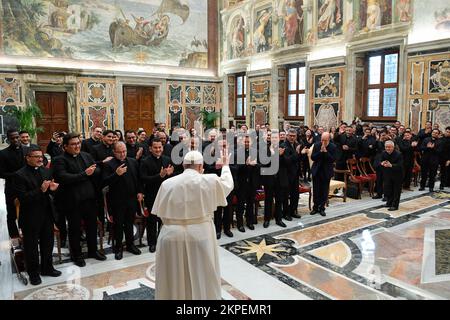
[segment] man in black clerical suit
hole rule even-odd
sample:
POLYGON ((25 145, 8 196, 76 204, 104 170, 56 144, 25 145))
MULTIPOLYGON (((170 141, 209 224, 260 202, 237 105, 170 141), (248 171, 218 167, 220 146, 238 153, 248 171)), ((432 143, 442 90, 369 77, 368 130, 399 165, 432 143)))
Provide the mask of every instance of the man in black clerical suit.
POLYGON ((403 157, 401 153, 395 149, 395 143, 390 140, 385 142, 385 151, 381 154, 380 164, 382 168, 383 172, 383 191, 387 199, 386 208, 387 206, 389 211, 394 211, 398 210, 402 188, 403 174, 403 157))
POLYGON ((301 159, 300 152, 300 144, 296 141, 297 137, 297 131, 294 129, 289 129, 287 136, 287 140, 284 144, 285 152, 284 150, 284 155, 287 161, 287 167, 289 183, 289 212, 284 218, 289 221, 292 221, 292 218, 301 218, 301 216, 297 214, 297 210, 299 199, 299 186, 300 164, 301 159))
POLYGON ((53 234, 54 215, 51 202, 50 193, 55 192, 58 188, 58 184, 53 181, 51 171, 43 166, 43 154, 39 147, 33 146, 27 149, 26 161, 26 165, 21 169, 17 171, 13 180, 13 184, 14 190, 17 195, 20 205, 19 225, 22 229, 26 268, 31 284, 38 285, 42 282, 39 273, 44 276, 58 277, 62 273, 54 269, 52 259, 52 254, 54 241, 53 234), (40 250, 41 262, 39 271, 39 252, 38 247, 40 250))
POLYGON ((116 260, 121 260, 123 256, 123 247, 122 243, 123 237, 123 233, 125 233, 127 251, 138 256, 141 252, 134 244, 134 240, 133 225, 138 205, 138 201, 143 201, 142 187, 139 175, 139 165, 137 160, 132 158, 127 157, 127 149, 125 143, 119 141, 113 145, 114 158, 105 164, 102 173, 104 186, 108 187, 107 197, 109 205, 109 210, 112 215, 115 241, 115 256, 116 260))
POLYGON ((15 129, 11 129, 7 131, 7 138, 10 145, 5 149, 0 151, 0 178, 5 179, 5 189, 4 187, 7 213, 7 225, 10 238, 15 238, 20 237, 16 223, 16 210, 14 202, 16 195, 12 183, 12 179, 16 171, 23 167, 25 164, 24 151, 26 148, 21 146, 19 136, 19 132, 15 129))
MULTIPOLYGON (((228 150, 227 141, 223 140, 218 141, 214 139, 213 141, 209 141, 203 151, 204 157, 204 174, 217 174, 220 178, 223 166, 221 154, 226 150, 228 150)), ((221 239, 222 227, 225 234, 229 237, 233 237, 233 233, 231 231, 232 207, 232 196, 228 194, 227 199, 227 206, 223 207, 218 207, 214 213, 214 222, 216 231, 216 235, 217 239, 221 239)), ((226 140, 226 132, 224 138, 226 140)))
POLYGON ((442 150, 440 156, 441 167, 440 185, 440 189, 442 190, 446 187, 450 187, 450 126, 446 128, 444 136, 442 139, 442 150))
POLYGON ((115 132, 111 130, 105 130, 103 133, 103 137, 100 143, 92 147, 92 152, 91 154, 96 164, 102 167, 104 163, 112 159, 113 158, 112 145, 114 141, 115 132))
POLYGON ((148 153, 149 152, 144 149, 148 149, 148 148, 141 144, 137 143, 137 137, 135 131, 131 130, 127 130, 125 133, 125 138, 127 150, 127 157, 132 158, 133 158, 139 161, 144 158, 148 153))
POLYGON ((56 196, 57 207, 66 212, 67 214, 69 230, 69 240, 72 259, 77 266, 82 267, 86 266, 83 258, 80 244, 81 228, 81 222, 83 219, 87 234, 88 254, 88 258, 94 258, 98 260, 105 260, 106 256, 97 251, 97 208, 95 184, 94 179, 100 174, 100 170, 95 163, 91 155, 81 151, 81 145, 80 136, 75 133, 69 133, 63 139, 63 144, 65 151, 63 155, 56 158, 53 162, 53 170, 55 179, 60 185, 58 194, 56 196))
POLYGON ((418 142, 412 140, 412 134, 409 132, 405 132, 401 140, 399 140, 398 147, 399 145, 399 150, 402 154, 403 158, 403 170, 404 174, 403 185, 403 189, 411 191, 410 187, 412 175, 412 171, 414 166, 414 154, 417 150, 418 142))
MULTIPOLYGON (((141 161, 140 168, 140 173, 141 181, 144 186, 145 204, 149 211, 153 206, 156 196, 163 181, 173 176, 174 172, 174 168, 169 157, 162 155, 163 151, 162 143, 158 138, 154 138, 151 142, 150 149, 151 154, 143 160, 141 161)), ((156 252, 157 237, 162 224, 161 219, 151 213, 147 219, 147 238, 150 252, 156 252)))
POLYGON ((357 150, 358 145, 358 141, 354 135, 354 129, 349 126, 342 125, 339 130, 339 133, 334 135, 334 142, 337 148, 336 168, 340 170, 347 170, 347 160, 352 159, 355 154, 357 150), (345 132, 342 131, 345 130, 345 132))
POLYGON ((93 147, 96 145, 100 144, 102 139, 103 133, 103 129, 99 127, 94 127, 90 138, 82 141, 81 151, 86 152, 92 155, 94 151, 93 152, 93 147))
POLYGON ((52 138, 47 146, 46 151, 49 156, 53 159, 58 156, 62 155, 64 151, 62 147, 62 140, 64 136, 67 133, 63 132, 54 132, 52 136, 52 138))
POLYGON ((438 129, 434 129, 431 136, 424 139, 421 145, 422 157, 421 176, 422 176, 420 184, 420 191, 425 190, 425 186, 428 178, 428 186, 430 192, 434 192, 435 181, 440 160, 440 154, 442 150, 442 146, 441 142, 439 138, 440 131, 438 129))
POLYGON ((330 181, 334 174, 334 163, 336 160, 337 147, 332 143, 330 143, 330 133, 322 133, 321 142, 314 145, 313 151, 311 158, 314 162, 311 170, 313 178, 313 200, 314 204, 313 209, 310 214, 313 215, 318 213, 322 216, 326 216, 325 210, 325 206, 328 199, 330 181))
POLYGON ((256 191, 259 185, 259 165, 257 159, 258 157, 256 147, 252 144, 250 136, 244 134, 243 141, 243 145, 237 148, 233 157, 234 161, 234 165, 232 166, 236 171, 236 178, 237 182, 235 186, 236 194, 238 202, 236 215, 237 223, 237 227, 240 232, 246 232, 243 223, 244 207, 245 209, 246 225, 250 230, 254 230, 254 225, 256 218, 254 214, 254 206, 256 191))
POLYGON ((282 221, 282 217, 288 215, 289 206, 288 205, 288 194, 289 182, 287 170, 287 161, 285 155, 285 149, 279 146, 279 136, 278 132, 273 132, 270 137, 267 137, 267 157, 271 159, 270 163, 261 165, 261 180, 264 187, 265 196, 264 207, 264 222, 263 227, 268 229, 272 215, 273 202, 275 198, 275 218, 276 224, 282 227, 286 227, 285 223, 282 221), (274 157, 278 157, 279 166, 278 171, 274 172, 268 170, 274 170, 272 160, 274 157))

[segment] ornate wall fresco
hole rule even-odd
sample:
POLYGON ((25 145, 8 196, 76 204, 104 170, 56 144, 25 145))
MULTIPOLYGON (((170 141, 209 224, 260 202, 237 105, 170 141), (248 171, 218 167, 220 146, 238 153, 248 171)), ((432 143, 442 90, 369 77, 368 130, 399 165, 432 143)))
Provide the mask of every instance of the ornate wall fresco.
POLYGON ((343 0, 317 0, 318 13, 317 24, 318 34, 318 38, 321 39, 342 34, 343 18, 343 0))
POLYGON ((310 73, 310 106, 311 122, 315 125, 323 126, 327 130, 338 125, 342 117, 344 110, 344 91, 345 67, 339 67, 312 69, 310 73))
POLYGON ((250 107, 250 126, 254 128, 256 124, 262 125, 269 121, 269 115, 271 104, 271 76, 259 76, 249 78, 249 83, 250 93, 248 99, 248 103, 250 107))
POLYGON ((294 45, 302 44, 304 40, 304 23, 305 17, 303 8, 304 2, 303 0, 283 0, 278 2, 277 13, 276 11, 277 16, 279 40, 278 42, 281 47, 286 47, 294 45))
POLYGON ((407 89, 409 105, 407 112, 410 125, 413 130, 417 130, 422 127, 425 121, 430 121, 439 124, 441 130, 450 125, 450 53, 440 54, 421 56, 411 56, 408 60, 408 78, 407 89))
POLYGON ((100 127, 104 129, 114 129, 118 128, 118 102, 116 80, 107 78, 103 79, 99 78, 77 78, 77 131, 87 138, 94 127, 100 127))
POLYGON ((447 1, 436 1, 415 1, 413 10, 414 14, 414 23, 407 42, 411 44, 448 38, 450 37, 450 3, 447 1))
POLYGON ((168 127, 183 126, 188 129, 190 129, 194 127, 196 121, 201 121, 201 110, 205 110, 208 112, 220 112, 222 107, 221 94, 221 84, 213 83, 174 81, 167 82, 167 99, 166 112, 168 112, 168 127))
POLYGON ((114 62, 118 62, 202 68, 208 68, 208 7, 207 0, 37 0, 2 0, 0 11, 2 15, 3 43, 3 54, 13 56, 60 58, 114 62))
POLYGON ((0 143, 3 141, 2 138, 5 138, 6 132, 9 128, 17 127, 17 121, 12 117, 7 113, 13 108, 20 107, 24 107, 24 98, 23 81, 20 75, 14 74, 0 74, 0 143))
POLYGON ((269 6, 265 8, 256 10, 256 18, 254 24, 253 41, 253 45, 255 49, 255 53, 259 53, 264 52, 271 50, 273 44, 273 40, 272 33, 273 33, 272 26, 272 20, 273 8, 269 6))

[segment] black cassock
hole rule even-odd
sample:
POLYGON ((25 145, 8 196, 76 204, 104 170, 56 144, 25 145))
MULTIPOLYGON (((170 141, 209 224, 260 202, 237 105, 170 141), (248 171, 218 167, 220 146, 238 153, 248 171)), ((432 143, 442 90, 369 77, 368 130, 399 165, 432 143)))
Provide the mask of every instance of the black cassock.
POLYGON ((43 167, 34 168, 27 165, 17 172, 13 180, 13 186, 19 200, 21 209, 19 219, 19 225, 22 229, 24 244, 25 258, 28 275, 38 275, 39 271, 46 273, 50 272, 54 269, 52 262, 52 253, 54 241, 53 235, 54 213, 52 209, 51 198, 49 189, 45 193, 41 191, 41 186, 44 180, 52 180, 52 175, 50 170, 43 167), (41 264, 41 270, 39 270, 39 254, 38 247, 40 248, 41 264))
POLYGON ((390 154, 386 151, 383 152, 380 159, 380 163, 385 161, 389 161, 392 165, 392 167, 386 167, 382 166, 383 178, 383 188, 384 194, 387 199, 387 206, 397 208, 399 207, 400 198, 401 194, 403 178, 403 157, 400 152, 395 150, 390 154))

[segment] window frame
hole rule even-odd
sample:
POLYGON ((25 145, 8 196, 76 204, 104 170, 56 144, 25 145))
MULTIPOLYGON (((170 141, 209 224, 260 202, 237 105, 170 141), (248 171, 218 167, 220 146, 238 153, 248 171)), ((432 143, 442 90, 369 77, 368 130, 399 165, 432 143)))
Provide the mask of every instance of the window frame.
POLYGON ((399 48, 394 48, 390 49, 387 49, 371 52, 366 55, 365 75, 364 92, 364 103, 363 120, 370 121, 393 121, 397 120, 399 112, 398 99, 399 101, 399 89, 400 67, 400 52, 399 48), (397 70, 397 81, 394 83, 384 83, 385 79, 385 67, 386 55, 396 54, 398 55, 397 70), (384 97, 384 93, 385 89, 389 89, 394 87, 397 91, 396 98, 396 112, 395 116, 383 116, 384 97), (381 56, 380 75, 380 84, 369 85, 370 59, 371 58, 376 56, 381 56), (379 104, 379 110, 378 116, 369 116, 368 114, 369 100, 368 102, 369 94, 370 89, 380 89, 379 104))
POLYGON ((299 63, 286 66, 286 82, 285 91, 284 108, 285 118, 286 120, 303 121, 305 120, 305 116, 297 116, 299 113, 299 101, 298 97, 301 93, 305 95, 305 113, 306 115, 306 107, 307 109, 306 100, 306 88, 307 84, 306 73, 307 72, 305 63, 299 63), (296 116, 289 116, 289 96, 294 94, 297 96, 296 103, 296 116), (290 78, 290 70, 295 68, 297 69, 296 90, 289 90, 290 78), (299 89, 300 81, 300 68, 305 68, 305 88, 301 90, 299 89))
POLYGON ((238 120, 246 120, 246 109, 247 89, 246 87, 247 83, 247 77, 246 73, 238 73, 240 74, 235 74, 235 88, 234 92, 235 98, 234 108, 235 114, 235 119, 238 120), (238 91, 238 78, 239 78, 242 77, 243 81, 242 91, 240 94, 238 91), (238 99, 242 97, 242 113, 241 116, 238 112, 238 99))

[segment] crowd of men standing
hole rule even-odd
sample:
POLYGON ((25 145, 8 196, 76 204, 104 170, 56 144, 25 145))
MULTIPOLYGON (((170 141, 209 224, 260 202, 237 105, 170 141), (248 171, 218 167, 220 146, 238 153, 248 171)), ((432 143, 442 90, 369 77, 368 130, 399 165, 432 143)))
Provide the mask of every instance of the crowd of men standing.
MULTIPOLYGON (((63 247, 68 235, 71 258, 78 267, 86 266, 81 246, 82 230, 86 232, 87 257, 105 261, 106 256, 98 250, 97 233, 100 227, 103 231, 108 221, 114 236, 115 260, 123 257, 123 238, 125 237, 126 250, 135 255, 142 253, 134 244, 133 223, 136 215, 151 209, 162 182, 183 172, 182 158, 189 150, 200 150, 214 160, 204 163, 204 173, 222 174, 221 150, 231 150, 231 170, 234 182, 234 189, 227 199, 228 205, 213 213, 218 240, 223 233, 231 238, 234 212, 238 231, 253 230, 258 222, 255 207, 255 197, 264 190, 264 228, 268 228, 273 217, 278 226, 285 228, 284 220, 298 219, 299 185, 313 183, 314 206, 311 213, 326 216, 325 210, 330 178, 343 179, 334 169, 347 170, 349 159, 369 158, 376 171, 376 199, 384 197, 390 210, 398 210, 402 188, 410 190, 413 168, 421 166, 420 190, 434 191, 437 173, 440 168, 440 189, 450 185, 450 127, 443 131, 429 123, 416 134, 397 121, 394 125, 380 128, 355 122, 351 125, 343 124, 326 132, 322 126, 292 128, 287 124, 283 130, 271 130, 268 124, 249 131, 244 124, 237 131, 233 128, 209 131, 205 140, 193 129, 189 132, 182 128, 172 128, 170 139, 163 124, 159 124, 149 137, 144 130, 121 132, 94 127, 90 138, 84 140, 76 133, 55 132, 46 150, 51 159, 46 158, 39 147, 30 143, 29 134, 12 129, 7 132, 9 146, 0 152, 0 177, 5 179, 5 188, 8 228, 11 239, 19 236, 16 220, 16 199, 20 204, 19 225, 23 234, 27 268, 32 285, 41 283, 39 275, 59 276, 60 272, 54 269, 51 257, 53 246, 53 224, 59 229, 63 247), (269 170, 276 158, 277 171, 269 170), (262 155, 267 156, 271 161, 262 161, 262 155), (179 155, 180 161, 176 161, 174 155, 179 155), (39 253, 42 260, 39 267, 39 253)), ((147 243, 150 252, 155 252, 161 220, 150 212, 146 218, 147 243)))

